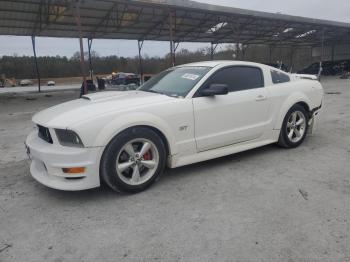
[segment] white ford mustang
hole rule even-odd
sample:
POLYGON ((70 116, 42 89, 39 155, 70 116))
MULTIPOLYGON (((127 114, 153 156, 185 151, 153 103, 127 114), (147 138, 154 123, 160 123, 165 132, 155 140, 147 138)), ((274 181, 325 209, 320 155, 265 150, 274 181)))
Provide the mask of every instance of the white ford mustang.
POLYGON ((121 92, 115 91, 86 95, 81 98, 55 106, 38 113, 32 118, 37 127, 37 131, 33 131, 26 140, 27 151, 32 161, 30 169, 32 176, 41 183, 49 187, 64 190, 80 190, 98 187, 102 180, 116 191, 136 192, 144 190, 157 180, 166 166, 173 168, 235 153, 273 143, 289 148, 296 147, 302 143, 308 131, 312 129, 314 118, 321 107, 323 96, 322 85, 311 77, 292 75, 268 66, 254 63, 234 61, 210 61, 184 65, 171 68, 157 75, 143 85, 138 90, 121 92))

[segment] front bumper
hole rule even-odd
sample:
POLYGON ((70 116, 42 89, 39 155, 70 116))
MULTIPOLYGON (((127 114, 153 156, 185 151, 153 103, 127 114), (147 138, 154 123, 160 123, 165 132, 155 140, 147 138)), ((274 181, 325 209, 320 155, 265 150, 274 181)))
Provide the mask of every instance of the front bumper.
POLYGON ((31 160, 30 172, 34 179, 48 187, 61 190, 72 191, 83 190, 98 187, 100 186, 99 167, 99 162, 103 149, 102 147, 86 148, 81 148, 65 147, 55 144, 50 144, 38 137, 37 131, 33 131, 27 138, 25 143, 27 148, 27 152, 31 160), (67 174, 63 172, 62 168, 71 168, 73 167, 85 167, 85 172, 77 174, 67 174))

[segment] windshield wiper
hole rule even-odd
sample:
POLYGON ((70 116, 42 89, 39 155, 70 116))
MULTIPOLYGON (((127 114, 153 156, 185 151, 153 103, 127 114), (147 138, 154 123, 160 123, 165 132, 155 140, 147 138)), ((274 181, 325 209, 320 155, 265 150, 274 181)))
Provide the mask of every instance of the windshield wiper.
POLYGON ((160 94, 164 94, 164 93, 157 91, 149 89, 150 90, 144 90, 142 91, 148 92, 160 94))
POLYGON ((180 97, 176 94, 167 94, 163 92, 158 91, 149 89, 150 90, 141 90, 141 91, 153 93, 164 95, 165 95, 169 97, 179 98, 180 97))
POLYGON ((150 90, 141 90, 141 91, 153 93, 164 95, 169 96, 167 94, 162 92, 149 89, 150 90))

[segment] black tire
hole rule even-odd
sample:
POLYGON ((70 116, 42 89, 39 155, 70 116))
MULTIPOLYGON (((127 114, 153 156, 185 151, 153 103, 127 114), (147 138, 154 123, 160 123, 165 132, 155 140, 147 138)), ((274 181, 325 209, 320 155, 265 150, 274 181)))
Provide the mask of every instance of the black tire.
POLYGON ((157 133, 149 128, 143 127, 133 127, 127 129, 116 136, 112 140, 106 147, 102 156, 100 164, 100 176, 103 181, 113 190, 118 192, 135 193, 143 191, 152 185, 160 176, 163 172, 166 164, 166 151, 164 143, 157 133), (126 183, 119 177, 116 169, 116 165, 117 157, 124 146, 129 142, 136 139, 146 139, 152 142, 155 146, 158 151, 159 158, 158 165, 155 172, 150 179, 139 185, 131 185, 126 183))
POLYGON ((304 107, 298 104, 295 104, 287 113, 285 117, 281 128, 280 135, 278 143, 279 146, 286 148, 295 148, 302 144, 307 134, 308 129, 309 115, 307 111, 306 111, 304 107), (294 142, 288 137, 287 126, 288 121, 294 112, 299 112, 303 114, 304 115, 306 124, 304 133, 300 140, 296 142, 294 142))

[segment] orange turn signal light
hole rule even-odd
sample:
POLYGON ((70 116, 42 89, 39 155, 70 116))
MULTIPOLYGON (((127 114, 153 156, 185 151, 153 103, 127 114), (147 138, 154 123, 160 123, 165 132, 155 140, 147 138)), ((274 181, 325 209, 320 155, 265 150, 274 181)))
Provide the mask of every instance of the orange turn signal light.
POLYGON ((84 173, 85 171, 85 167, 74 167, 72 168, 62 168, 62 171, 65 173, 71 174, 75 174, 84 173))

